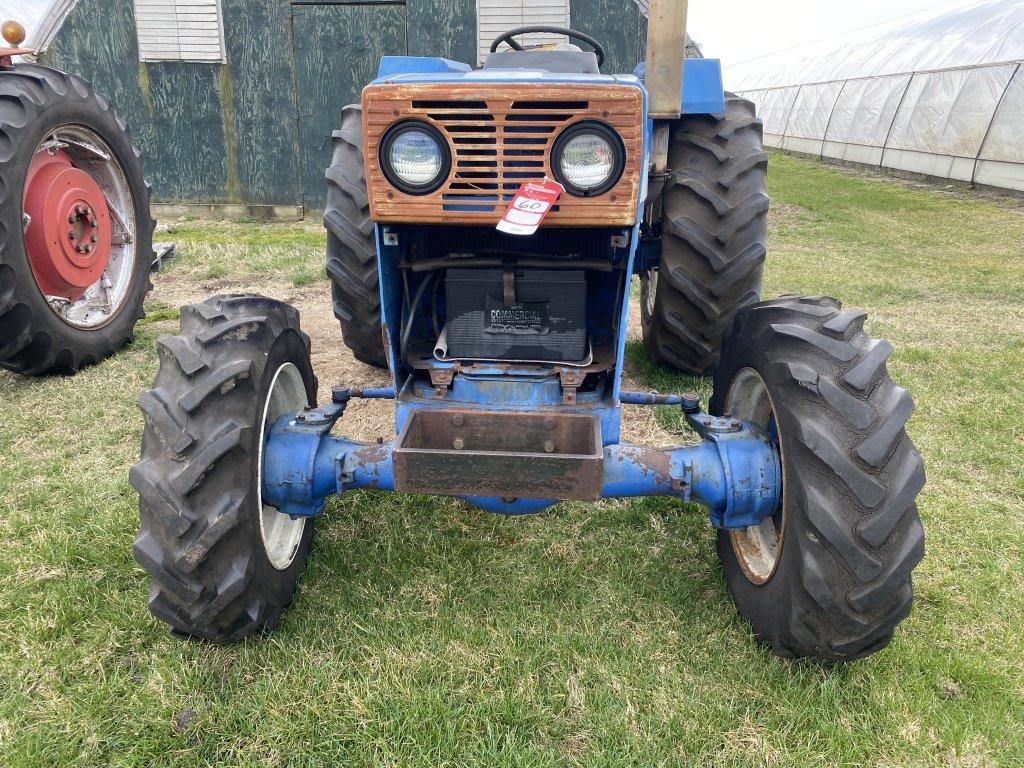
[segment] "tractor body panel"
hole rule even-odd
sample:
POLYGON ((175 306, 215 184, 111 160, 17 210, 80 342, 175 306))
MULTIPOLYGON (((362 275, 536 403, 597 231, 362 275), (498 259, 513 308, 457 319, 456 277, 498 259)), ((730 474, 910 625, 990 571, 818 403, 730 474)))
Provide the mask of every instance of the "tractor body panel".
MULTIPOLYGON (((533 69, 481 69, 439 58, 386 57, 362 96, 362 142, 370 216, 374 223, 383 340, 394 386, 376 391, 338 390, 333 403, 294 419, 281 418, 267 441, 264 490, 273 505, 295 517, 320 514, 325 496, 361 487, 460 497, 482 508, 504 514, 534 513, 560 501, 664 494, 705 502, 719 527, 751 525, 776 508, 780 494, 778 455, 768 437, 757 426, 703 416, 694 396, 661 399, 682 405, 705 442, 693 447, 657 449, 621 444, 621 403, 658 404, 660 399, 621 391, 632 275, 654 265, 650 238, 642 240, 654 122, 650 119, 642 65, 635 74, 555 73, 533 69), (450 319, 444 299, 454 282, 438 279, 454 270, 463 281, 503 274, 505 306, 513 316, 537 312, 519 296, 561 268, 586 272, 585 302, 553 280, 543 298, 543 330, 516 329, 527 352, 484 359, 448 356, 445 342, 450 319), (558 176, 554 158, 560 136, 596 123, 609 128, 622 144, 619 176, 594 194, 564 191, 534 234, 508 235, 495 229, 521 184, 558 176), (435 185, 421 190, 396 185, 386 157, 391 136, 408 124, 432 134, 448 157, 435 185), (396 440, 365 446, 328 433, 352 397, 394 397, 396 440), (529 353, 531 340, 551 332, 558 313, 575 318, 587 338, 587 354, 580 361, 546 362, 529 353)), ((724 111, 719 62, 688 60, 682 93, 682 111, 691 115, 724 111)), ((474 318, 481 333, 491 333, 485 318, 474 318)), ((493 312, 481 301, 480 314, 493 312)))

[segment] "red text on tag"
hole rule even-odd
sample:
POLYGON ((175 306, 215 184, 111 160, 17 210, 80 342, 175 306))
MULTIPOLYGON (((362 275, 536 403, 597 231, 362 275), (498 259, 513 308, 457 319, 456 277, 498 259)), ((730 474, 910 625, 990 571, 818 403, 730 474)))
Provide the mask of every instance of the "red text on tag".
POLYGON ((561 184, 546 178, 542 183, 530 182, 522 184, 497 226, 497 230, 514 235, 532 235, 539 227, 564 189, 561 184))

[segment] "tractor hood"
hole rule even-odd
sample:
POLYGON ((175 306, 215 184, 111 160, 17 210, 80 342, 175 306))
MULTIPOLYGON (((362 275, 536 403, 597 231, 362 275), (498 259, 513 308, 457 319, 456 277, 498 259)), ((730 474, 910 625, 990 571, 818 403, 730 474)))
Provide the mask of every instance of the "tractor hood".
MULTIPOLYGON (((453 83, 528 83, 542 85, 565 84, 596 85, 619 85, 644 87, 645 65, 642 61, 631 74, 612 75, 555 73, 537 69, 493 69, 475 70, 468 64, 437 57, 386 56, 381 58, 376 79, 370 85, 385 83, 453 83)), ((682 100, 682 114, 723 114, 724 110, 721 63, 715 59, 690 58, 685 61, 682 100)))
POLYGON ((381 59, 376 79, 371 84, 392 83, 506 83, 569 84, 573 83, 586 84, 628 85, 641 86, 642 81, 634 75, 617 75, 554 73, 536 69, 504 69, 474 70, 467 64, 446 59, 430 57, 385 56, 381 59))

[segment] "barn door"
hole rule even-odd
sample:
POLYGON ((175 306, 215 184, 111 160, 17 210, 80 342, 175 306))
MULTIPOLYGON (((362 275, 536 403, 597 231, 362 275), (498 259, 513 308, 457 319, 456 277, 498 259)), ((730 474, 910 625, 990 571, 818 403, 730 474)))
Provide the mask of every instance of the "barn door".
POLYGON ((308 217, 314 218, 318 209, 322 209, 326 197, 324 173, 330 161, 332 132, 339 127, 342 106, 358 101, 363 86, 375 77, 380 57, 384 55, 405 55, 407 51, 406 34, 406 7, 391 0, 352 5, 328 1, 292 0, 292 11, 299 132, 305 207, 308 217))

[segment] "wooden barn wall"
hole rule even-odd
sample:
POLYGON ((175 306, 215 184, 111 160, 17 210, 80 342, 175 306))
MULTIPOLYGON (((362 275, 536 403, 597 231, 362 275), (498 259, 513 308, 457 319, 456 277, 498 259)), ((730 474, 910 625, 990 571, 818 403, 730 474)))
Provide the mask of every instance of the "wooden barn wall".
MULTIPOLYGON (((476 0, 406 0, 406 4, 317 2, 313 0, 223 0, 226 64, 140 62, 131 0, 80 0, 43 57, 43 63, 80 74, 111 98, 121 116, 129 122, 137 146, 143 151, 147 176, 153 185, 155 202, 303 206, 313 216, 325 198, 323 171, 330 158, 330 133, 338 124, 341 106, 357 99, 362 86, 372 77, 380 54, 438 55, 473 62, 476 48, 476 0)), ((572 4, 573 26, 603 41, 608 51, 605 72, 630 72, 643 55, 645 23, 633 3, 620 0, 576 0, 572 4)))
POLYGON ((570 13, 572 28, 589 35, 599 41, 606 50, 606 58, 601 70, 606 73, 632 73, 637 64, 645 57, 646 43, 646 21, 635 3, 630 0, 570 0, 570 13))

